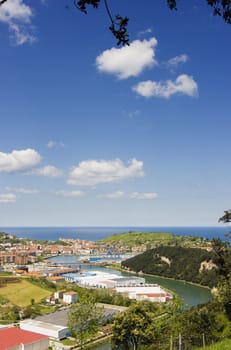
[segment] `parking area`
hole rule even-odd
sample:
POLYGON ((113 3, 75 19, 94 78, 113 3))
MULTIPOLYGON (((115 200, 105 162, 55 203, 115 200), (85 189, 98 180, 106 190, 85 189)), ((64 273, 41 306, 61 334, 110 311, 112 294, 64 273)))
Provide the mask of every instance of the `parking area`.
MULTIPOLYGON (((34 319, 36 320, 44 322, 58 325, 63 326, 67 326, 68 322, 68 313, 71 307, 72 306, 69 306, 62 309, 52 313, 46 315, 40 316, 38 316, 34 319)), ((125 307, 99 303, 98 306, 103 307, 104 315, 105 319, 109 319, 121 312, 126 310, 127 308, 125 307)))

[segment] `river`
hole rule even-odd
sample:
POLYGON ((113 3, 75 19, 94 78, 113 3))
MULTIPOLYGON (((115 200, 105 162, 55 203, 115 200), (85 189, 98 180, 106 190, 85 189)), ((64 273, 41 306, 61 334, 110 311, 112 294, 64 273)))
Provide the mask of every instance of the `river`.
MULTIPOLYGON (((191 307, 196 305, 205 303, 212 299, 211 291, 207 288, 187 283, 180 281, 173 280, 165 278, 153 276, 142 275, 145 279, 147 283, 158 284, 172 291, 178 295, 182 300, 185 306, 191 307)), ((83 270, 88 270, 105 271, 124 276, 128 276, 128 273, 109 269, 102 267, 95 266, 91 264, 84 264, 79 261, 80 256, 74 255, 60 255, 49 259, 49 260, 55 263, 68 265, 69 263, 71 267, 78 266, 83 270)), ((134 275, 133 273, 129 275, 134 275)))

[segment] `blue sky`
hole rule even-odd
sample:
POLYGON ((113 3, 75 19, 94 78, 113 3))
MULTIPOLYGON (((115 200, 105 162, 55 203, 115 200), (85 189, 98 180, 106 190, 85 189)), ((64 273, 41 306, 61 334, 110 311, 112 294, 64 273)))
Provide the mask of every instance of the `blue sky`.
POLYGON ((216 225, 218 217, 230 206, 231 191, 230 134, 231 121, 230 116, 231 84, 230 79, 231 27, 219 18, 212 16, 212 10, 202 0, 179 2, 178 11, 170 11, 162 1, 109 0, 111 12, 129 16, 130 47, 116 47, 116 43, 108 29, 109 21, 102 3, 99 10, 89 9, 88 15, 83 14, 73 7, 71 0, 9 0, 0 10, 1 83, 0 104, 1 135, 0 140, 0 226, 88 226, 92 225, 133 226, 216 225), (69 9, 64 8, 68 2, 69 9))

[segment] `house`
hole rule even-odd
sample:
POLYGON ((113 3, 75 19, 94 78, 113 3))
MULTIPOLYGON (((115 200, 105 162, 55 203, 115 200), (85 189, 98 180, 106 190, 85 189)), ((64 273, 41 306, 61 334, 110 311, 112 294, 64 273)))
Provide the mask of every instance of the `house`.
POLYGON ((65 290, 59 290, 54 293, 54 298, 58 299, 62 299, 63 297, 64 292, 65 294, 65 290))
POLYGON ((11 328, 0 329, 0 350, 25 350, 23 349, 30 350, 47 350, 49 347, 49 340, 48 336, 24 330, 14 327, 9 327, 11 328))
POLYGON ((70 292, 65 292, 63 295, 63 302, 68 303, 66 304, 70 304, 77 301, 78 297, 77 293, 73 291, 68 291, 70 292))

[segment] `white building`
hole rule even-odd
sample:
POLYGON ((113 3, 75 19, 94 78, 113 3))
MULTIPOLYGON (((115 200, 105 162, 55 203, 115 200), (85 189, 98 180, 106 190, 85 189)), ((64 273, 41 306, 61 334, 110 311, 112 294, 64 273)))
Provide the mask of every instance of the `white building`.
POLYGON ((142 285, 145 283, 145 279, 140 277, 128 276, 127 277, 116 274, 105 272, 93 271, 82 274, 68 274, 64 275, 64 276, 67 281, 76 283, 82 286, 88 287, 99 288, 114 288, 118 286, 133 286, 133 285, 137 286, 142 285))
POLYGON ((119 286, 115 288, 116 292, 122 293, 126 295, 131 299, 142 300, 146 300, 144 299, 154 302, 164 302, 168 301, 172 299, 172 296, 160 287, 160 286, 156 284, 152 285, 146 285, 148 284, 141 286, 119 286))
POLYGON ((68 304, 72 304, 72 303, 77 301, 78 299, 78 295, 77 293, 73 291, 68 291, 70 292, 65 292, 63 295, 63 302, 67 303, 68 304))
POLYGON ((40 321, 29 319, 25 320, 20 322, 20 329, 25 330, 45 335, 52 339, 59 340, 63 339, 69 336, 69 331, 68 327, 64 327, 59 325, 55 325, 50 323, 47 323, 40 321))

